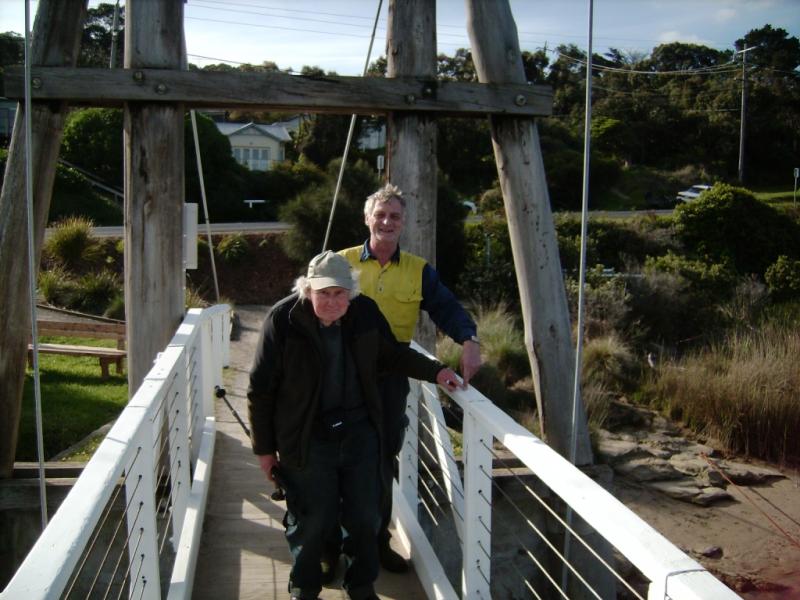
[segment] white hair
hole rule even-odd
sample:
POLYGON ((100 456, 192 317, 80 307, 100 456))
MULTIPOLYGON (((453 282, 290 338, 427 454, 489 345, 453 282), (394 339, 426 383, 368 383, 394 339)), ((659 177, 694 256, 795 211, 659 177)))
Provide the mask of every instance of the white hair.
POLYGON ((369 217, 373 211, 377 202, 385 203, 389 202, 393 199, 397 199, 401 206, 405 209, 406 205, 402 190, 398 187, 388 182, 385 186, 369 196, 364 205, 364 213, 365 217, 369 217))
MULTIPOLYGON (((295 280, 291 291, 297 293, 301 300, 308 298, 311 287, 306 276, 302 275, 295 280)), ((360 294, 359 278, 360 272, 351 268, 351 277, 353 284, 349 292, 349 298, 351 300, 360 294)))

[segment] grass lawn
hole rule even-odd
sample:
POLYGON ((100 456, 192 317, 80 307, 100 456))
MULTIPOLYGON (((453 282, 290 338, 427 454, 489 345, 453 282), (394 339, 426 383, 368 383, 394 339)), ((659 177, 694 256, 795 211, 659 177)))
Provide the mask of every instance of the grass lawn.
MULTIPOLYGON (((76 357, 42 354, 39 361, 41 382, 43 433, 45 458, 49 459, 78 442, 98 428, 116 418, 127 403, 127 374, 116 375, 115 367, 110 368, 111 376, 105 380, 101 378, 98 358, 91 357, 76 357)), ((16 461, 36 461, 35 408, 33 374, 30 368, 26 375, 24 395, 16 461)), ((115 347, 113 340, 103 340, 54 337, 41 339, 48 342, 115 347)), ((85 456, 74 460, 89 459, 85 456)))

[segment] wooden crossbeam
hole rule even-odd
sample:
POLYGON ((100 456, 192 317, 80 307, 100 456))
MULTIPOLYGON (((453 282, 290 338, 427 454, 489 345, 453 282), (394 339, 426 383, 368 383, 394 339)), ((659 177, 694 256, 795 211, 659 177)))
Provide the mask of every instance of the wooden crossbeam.
MULTIPOLYGON (((241 108, 351 114, 383 114, 393 111, 432 112, 455 116, 497 115, 546 116, 552 114, 552 91, 550 87, 537 85, 458 82, 432 80, 423 78, 339 77, 294 76, 281 73, 259 73, 184 71, 160 69, 102 69, 47 67, 32 67, 31 72, 32 100, 65 100, 74 105, 120 106, 125 102, 181 102, 188 108, 241 108)), ((5 97, 21 100, 24 92, 22 67, 8 67, 5 73, 5 97)))

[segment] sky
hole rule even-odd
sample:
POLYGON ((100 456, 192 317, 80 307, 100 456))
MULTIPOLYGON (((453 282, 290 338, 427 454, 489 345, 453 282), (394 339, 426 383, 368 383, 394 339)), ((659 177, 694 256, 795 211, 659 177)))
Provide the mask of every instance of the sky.
MULTIPOLYGON (((265 61, 275 62, 280 68, 299 71, 305 64, 343 75, 360 75, 363 71, 379 0, 187 0, 184 11, 187 48, 190 62, 199 66, 220 62, 260 64, 265 61)), ((767 24, 784 29, 792 36, 800 37, 800 0, 593 0, 593 50, 602 54, 611 46, 633 56, 647 55, 656 45, 675 41, 700 44, 721 50, 733 49, 735 40, 767 24)), ((523 50, 553 49, 560 44, 575 44, 585 50, 588 30, 588 0, 509 0, 523 50)), ((437 0, 437 51, 451 55, 459 48, 469 46, 464 0, 437 0)), ((0 0, 0 31, 24 32, 24 0, 0 0)), ((371 60, 385 53, 387 0, 383 0, 371 60)), ((32 20, 37 2, 31 2, 32 20)), ((91 0, 90 7, 100 2, 91 0)))

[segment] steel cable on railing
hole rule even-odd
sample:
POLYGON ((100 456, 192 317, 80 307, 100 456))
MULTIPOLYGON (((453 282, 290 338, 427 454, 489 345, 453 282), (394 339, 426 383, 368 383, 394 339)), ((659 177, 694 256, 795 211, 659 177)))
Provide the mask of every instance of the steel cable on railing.
MULTIPOLYGON (((124 518, 128 513, 135 497, 142 479, 140 474, 132 493, 123 513, 117 523, 112 534, 112 535, 94 578, 87 593, 88 598, 93 591, 108 559, 112 548, 122 524, 124 518)), ((129 524, 128 533, 125 544, 125 546, 130 538, 130 529, 138 520, 138 515, 141 511, 143 503, 140 501, 139 506, 139 510, 136 517, 133 522, 129 524)), ((116 568, 111 579, 112 582, 116 573, 116 568)), ((126 550, 124 545, 121 554, 126 550)))
MULTIPOLYGON (((429 495, 432 502, 445 517, 447 514, 443 507, 436 501, 436 496, 423 478, 419 478, 419 483, 429 495)), ((418 500, 424 507, 431 517, 434 522, 438 525, 438 521, 431 510, 427 505, 425 500, 422 496, 418 495, 418 500)), ((409 427, 413 433, 413 428, 409 425, 409 427)))
MULTIPOLYGON (((497 523, 504 528, 504 533, 509 534, 515 538, 519 546, 525 553, 544 576, 560 594, 564 599, 569 600, 567 596, 564 594, 559 585, 548 572, 546 568, 533 553, 523 540, 519 536, 516 530, 512 528, 498 518, 497 523)), ((519 508, 516 504, 505 492, 499 485, 492 481, 492 485, 496 488, 518 513, 522 518, 547 545, 556 553, 558 552, 547 539, 519 508)), ((523 581, 529 582, 523 577, 523 581)))
POLYGON ((160 481, 156 487, 157 496, 156 501, 156 509, 157 529, 163 526, 163 536, 159 543, 159 555, 162 554, 165 542, 168 537, 174 511, 173 491, 177 491, 181 485, 181 480, 176 481, 174 486, 169 484, 170 474, 177 471, 180 466, 180 459, 179 455, 180 447, 177 447, 171 462, 167 476, 163 485, 163 488, 168 489, 167 493, 162 494, 158 494, 158 490, 163 489, 160 481), (158 520, 159 516, 164 520, 163 524, 159 527, 158 520))
MULTIPOLYGON (((560 524, 573 536, 621 583, 639 600, 646 600, 604 559, 551 507, 525 482, 505 462, 503 458, 497 455, 493 449, 484 443, 484 447, 490 451, 493 456, 528 493, 560 524)), ((501 487, 493 481, 493 486, 510 501, 512 506, 528 523, 531 527, 536 528, 514 502, 510 500, 501 487)), ((565 559, 557 549, 551 548, 570 569, 575 573, 578 578, 582 579, 565 559)), ((551 547, 545 536, 536 529, 533 530, 551 547)))
MULTIPOLYGON (((122 559, 126 554, 126 550, 131 539, 131 527, 129 527, 128 534, 118 557, 103 598, 103 600, 107 598, 113 583, 116 579, 122 559)), ((122 582, 129 581, 129 577, 132 563, 132 558, 135 557, 144 535, 144 529, 139 526, 139 537, 137 540, 132 553, 128 551, 128 566, 125 573, 122 578, 122 582)), ((138 522, 144 503, 140 501, 139 508, 131 525, 135 525, 138 522)), ((121 584, 117 599, 119 600, 121 593, 125 586, 121 584)), ((144 559, 144 555, 140 555, 140 569, 144 559)))
MULTIPOLYGON (((127 570, 123 575, 122 582, 128 581, 130 589, 128 595, 130 598, 137 587, 140 589, 139 598, 143 597, 147 582, 146 578, 142 581, 139 587, 139 578, 144 562, 144 561, 140 559, 137 571, 134 578, 131 575, 131 568, 132 564, 129 558, 127 570)), ((125 589, 125 585, 120 585, 117 593, 116 600, 121 600, 125 589)), ((134 549, 134 556, 142 540, 143 534, 140 529, 140 536, 134 549)))
POLYGON ((128 468, 123 470, 122 481, 117 487, 108 502, 95 528, 95 530, 89 542, 84 549, 82 559, 74 571, 66 592, 64 597, 68 598, 72 591, 77 581, 78 577, 82 571, 88 558, 93 551, 98 538, 103 528, 119 495, 124 488, 130 473, 130 469, 136 461, 141 450, 141 447, 139 447, 128 468))
MULTIPOLYGON (((409 428, 413 432, 419 444, 425 451, 425 452, 434 463, 439 463, 439 459, 422 439, 418 434, 420 430, 412 428, 409 424, 409 428)), ((434 473, 432 472, 424 461, 420 459, 418 462, 424 467, 428 474, 437 485, 444 496, 449 498, 449 493, 437 479, 434 473)), ((447 469, 441 469, 442 476, 446 478, 451 484, 456 486, 447 469)), ((408 440, 405 443, 414 453, 416 451, 408 440)), ((453 505, 454 510, 459 517, 463 522, 463 517, 453 505)), ((463 492, 456 487, 455 489, 463 499, 463 492)), ((416 452, 418 458, 420 453, 416 452)), ((461 485, 460 480, 457 485, 461 485)))
MULTIPOLYGON (((423 407, 428 413, 431 418, 440 426, 447 432, 449 428, 447 426, 445 422, 438 420, 438 415, 435 415, 423 402, 423 407)), ((456 457, 452 452, 452 448, 448 448, 448 447, 441 443, 437 442, 437 445, 443 449, 447 458, 452 461, 456 463, 456 457)), ((419 421, 423 423, 423 426, 428 433, 435 439, 434 432, 429 429, 427 425, 425 425, 423 421, 419 421)))

